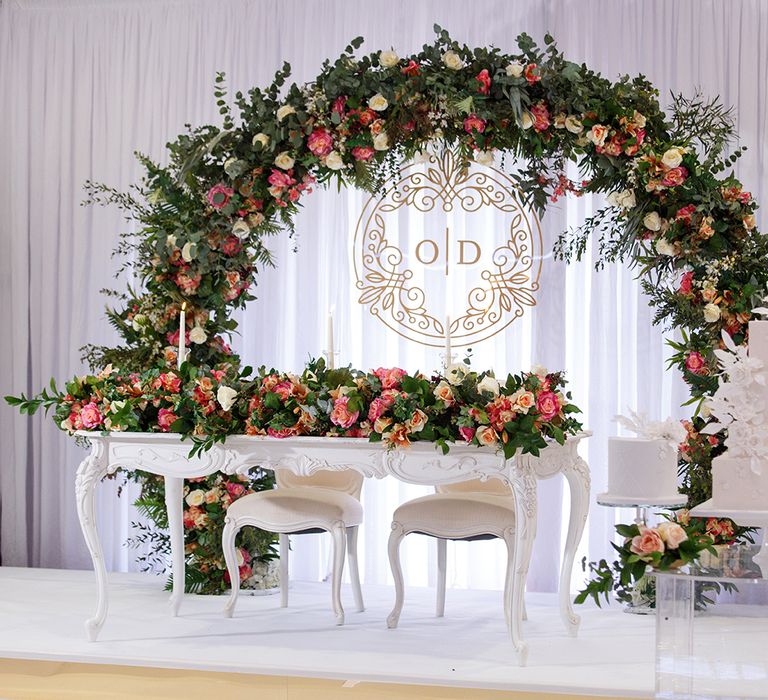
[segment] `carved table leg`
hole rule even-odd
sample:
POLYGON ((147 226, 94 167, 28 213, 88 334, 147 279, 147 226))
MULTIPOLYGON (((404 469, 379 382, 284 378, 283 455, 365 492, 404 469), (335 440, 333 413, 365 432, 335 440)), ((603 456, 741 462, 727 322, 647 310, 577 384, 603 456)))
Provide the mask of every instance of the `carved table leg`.
POLYGON ((511 480, 516 502, 515 545, 512 555, 513 559, 513 570, 508 604, 509 609, 507 614, 513 646, 517 654, 520 667, 527 664, 528 644, 522 640, 522 625, 525 585, 536 533, 537 489, 536 478, 529 466, 522 460, 513 467, 511 480))
POLYGON ((97 607, 95 615, 84 623, 89 641, 96 640, 105 621, 108 609, 107 575, 102 548, 97 528, 95 506, 95 488, 108 471, 105 456, 105 445, 99 440, 93 440, 91 454, 82 461, 77 470, 75 487, 77 510, 81 528, 91 557, 97 581, 97 607))
POLYGON ((569 524, 566 539, 559 584, 560 608, 561 616, 570 636, 577 636, 581 618, 574 611, 570 591, 570 585, 575 555, 585 527, 589 509, 590 481, 589 467, 584 460, 577 456, 574 462, 563 471, 565 477, 569 485, 571 498, 569 524))
POLYGON ((169 527, 172 559, 173 587, 170 603, 173 616, 178 616, 185 589, 185 554, 183 516, 183 478, 164 476, 165 488, 165 498, 169 527))

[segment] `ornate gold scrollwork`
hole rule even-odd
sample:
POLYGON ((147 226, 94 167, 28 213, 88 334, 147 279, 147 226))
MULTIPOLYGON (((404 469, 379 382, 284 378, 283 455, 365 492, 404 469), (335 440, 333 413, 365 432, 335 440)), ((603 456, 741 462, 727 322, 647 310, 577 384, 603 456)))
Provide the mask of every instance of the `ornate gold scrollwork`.
MULTIPOLYGON (((541 268, 542 237, 538 218, 521 204, 517 186, 508 175, 494 168, 478 165, 466 169, 452 151, 446 149, 442 154, 429 156, 425 164, 412 164, 401 169, 399 180, 381 194, 368 200, 359 218, 354 238, 354 264, 359 301, 390 328, 404 337, 429 346, 442 346, 445 338, 444 313, 433 312, 425 289, 414 281, 414 271, 403 250, 387 237, 387 216, 407 206, 423 214, 437 210, 449 214, 457 210, 472 213, 489 206, 505 215, 505 223, 489 261, 475 265, 480 259, 480 245, 472 240, 458 240, 459 264, 471 271, 461 313, 451 320, 451 341, 454 346, 467 346, 495 336, 524 314, 526 308, 535 306, 541 268)), ((440 253, 439 243, 425 238, 416 247, 415 260, 426 265, 435 263, 440 253)), ((445 275, 449 274, 449 231, 445 227, 445 275)))

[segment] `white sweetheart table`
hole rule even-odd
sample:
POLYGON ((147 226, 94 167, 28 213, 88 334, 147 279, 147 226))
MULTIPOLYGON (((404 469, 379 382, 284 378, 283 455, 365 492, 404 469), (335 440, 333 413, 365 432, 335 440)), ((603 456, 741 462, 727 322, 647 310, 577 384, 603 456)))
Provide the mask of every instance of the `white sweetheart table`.
POLYGON ((521 666, 527 659, 527 645, 522 636, 523 595, 536 531, 537 499, 537 480, 563 474, 570 486, 570 514, 559 583, 561 616, 569 633, 576 636, 580 620, 573 610, 569 587, 575 555, 585 524, 589 507, 590 477, 588 465, 576 452, 580 441, 591 434, 587 432, 568 438, 562 446, 554 442, 543 449, 538 457, 520 453, 508 460, 492 449, 460 444, 452 444, 445 456, 431 442, 415 442, 409 448, 388 450, 384 445, 354 438, 298 437, 279 439, 268 437, 236 435, 193 458, 188 457, 192 441, 181 441, 179 434, 114 432, 103 434, 81 431, 77 435, 88 438, 92 450, 77 469, 76 492, 78 516, 97 576, 98 596, 96 614, 85 623, 89 639, 96 639, 106 619, 108 604, 106 569, 95 517, 95 488, 102 479, 119 468, 129 471, 140 470, 164 477, 172 555, 173 589, 171 596, 171 613, 178 614, 184 590, 183 480, 223 472, 229 474, 246 472, 252 468, 287 469, 299 475, 309 475, 319 470, 354 469, 369 477, 382 478, 388 475, 413 484, 438 485, 479 478, 497 478, 512 486, 516 502, 516 531, 509 631, 521 666))

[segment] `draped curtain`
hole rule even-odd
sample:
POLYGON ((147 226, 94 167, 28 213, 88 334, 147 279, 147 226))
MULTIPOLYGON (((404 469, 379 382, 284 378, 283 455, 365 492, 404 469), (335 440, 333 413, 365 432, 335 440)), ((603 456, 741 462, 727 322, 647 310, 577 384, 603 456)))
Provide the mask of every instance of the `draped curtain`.
MULTIPOLYGON (((102 287, 123 287, 127 278, 113 279, 120 263, 110 256, 120 232, 131 230, 118 211, 79 206, 88 178, 126 189, 141 175, 132 153, 136 149, 164 163, 164 144, 189 125, 220 121, 212 93, 215 71, 225 70, 230 91, 266 84, 285 60, 291 63, 295 81, 308 81, 356 35, 367 38, 361 51, 393 48, 402 56, 433 40, 433 24, 439 23, 461 42, 514 52, 516 35, 524 31, 540 41, 550 31, 570 60, 584 62, 608 76, 643 73, 657 86, 664 104, 672 91, 718 96, 734 108, 741 141, 750 148, 735 170, 759 201, 768 196, 765 172, 767 129, 768 8, 758 0, 592 0, 465 3, 454 0, 352 4, 342 0, 110 1, 6 0, 0 3, 0 190, 0 291, 5 321, 0 344, 2 394, 38 391, 52 375, 60 381, 83 371, 78 349, 87 342, 118 342, 103 315, 102 287)), ((685 389, 676 374, 665 371, 666 346, 631 269, 613 264, 596 272, 594 242, 583 262, 568 266, 545 255, 537 306, 502 334, 474 347, 473 365, 503 374, 537 364, 566 369, 576 401, 585 409, 584 422, 595 433, 585 452, 593 473, 593 494, 605 489, 607 437, 618 432, 612 416, 631 407, 655 417, 684 416, 685 389)), ((385 329, 358 304, 350 258, 352 234, 366 197, 360 193, 322 191, 308 198, 293 235, 271 240, 277 265, 258 274, 257 300, 238 316, 241 332, 232 341, 246 363, 294 370, 325 348, 326 311, 334 307, 339 361, 363 368, 397 365, 413 370, 438 367, 439 351, 407 342, 385 329)), ((89 567, 89 558, 79 532, 73 495, 74 471, 84 452, 42 416, 26 419, 0 406, 0 553, 4 566, 89 567)), ((425 489, 387 480, 365 484, 364 581, 382 584, 388 580, 385 546, 392 509, 425 489)), ((537 591, 555 588, 568 496, 558 479, 540 484, 539 533, 528 587, 537 591)), ((134 554, 123 546, 135 515, 129 503, 136 486, 128 486, 119 499, 117 481, 104 483, 99 495, 99 522, 110 568, 131 569, 134 554)), ((505 553, 493 542, 452 547, 449 573, 454 586, 501 587, 505 553)), ((542 221, 545 252, 562 230, 578 225, 598 204, 587 197, 553 204, 542 221)), ((608 555, 613 522, 629 515, 593 505, 581 551, 591 558, 608 555)), ((320 579, 327 573, 327 544, 316 535, 297 542, 292 575, 320 579)), ((411 583, 430 583, 434 552, 425 538, 412 537, 405 547, 405 566, 411 583)))

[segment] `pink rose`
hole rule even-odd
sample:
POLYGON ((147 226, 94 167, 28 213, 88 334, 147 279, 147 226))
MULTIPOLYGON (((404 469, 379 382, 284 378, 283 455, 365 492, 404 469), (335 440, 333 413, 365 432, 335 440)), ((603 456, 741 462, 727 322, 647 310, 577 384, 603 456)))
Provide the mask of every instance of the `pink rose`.
POLYGON ((538 395, 536 403, 537 410, 541 416, 543 420, 548 421, 552 420, 560 412, 560 404, 557 395, 551 391, 544 391, 538 395))
POLYGON ((296 182, 289 172, 285 172, 273 168, 268 179, 269 184, 274 187, 283 188, 289 187, 296 182))
POLYGON ((238 254, 242 249, 242 245, 240 240, 234 235, 230 235, 221 245, 221 249, 224 254, 231 257, 238 254))
POLYGON ((168 432, 171 430, 171 426, 177 419, 177 417, 172 410, 163 408, 158 411, 158 425, 163 432, 168 432))
POLYGON ((488 95, 490 91, 491 81, 488 69, 482 69, 474 79, 479 83, 478 92, 484 95, 488 95))
POLYGON ((693 351, 686 356, 685 363, 686 369, 693 374, 700 375, 706 374, 707 370, 706 363, 702 355, 699 352, 693 351))
POLYGON ((533 115, 534 121, 533 127, 535 131, 540 132, 546 131, 546 130, 550 125, 550 115, 546 104, 542 101, 540 101, 531 108, 531 114, 533 115))
POLYGON ((662 184, 667 187, 675 187, 681 185, 687 179, 688 173, 687 169, 681 165, 677 167, 673 168, 666 172, 662 180, 662 184))
POLYGON ((478 117, 473 113, 464 119, 464 128, 466 132, 471 134, 473 131, 477 131, 479 133, 483 133, 486 127, 486 122, 482 119, 478 117))
POLYGON ((92 400, 91 402, 83 406, 80 413, 80 419, 84 428, 89 430, 94 429, 103 423, 103 418, 96 404, 92 400))
POLYGON ((686 206, 682 207, 676 212, 675 217, 675 221, 680 221, 684 223, 690 225, 692 217, 695 213, 696 209, 695 205, 691 204, 686 206))
POLYGON ((485 446, 491 446, 497 444, 498 440, 498 436, 495 430, 489 426, 480 426, 475 433, 479 444, 485 446))
POLYGON ((471 427, 459 427, 459 433, 464 440, 468 443, 471 442, 475 434, 475 429, 471 427))
POLYGON ((682 277, 679 288, 679 292, 684 295, 689 295, 692 291, 692 286, 694 275, 693 271, 687 271, 682 277))
POLYGON ((349 411, 348 407, 349 397, 343 396, 334 402, 334 406, 330 416, 330 419, 333 424, 345 429, 350 428, 357 420, 359 416, 359 410, 353 413, 349 411))
POLYGON ((162 385, 165 390, 171 393, 179 393, 181 389, 181 378, 173 372, 164 373, 159 376, 162 385))
POLYGON ((632 538, 630 549, 632 552, 640 556, 647 556, 654 552, 658 552, 663 553, 665 549, 664 543, 658 531, 655 529, 648 528, 640 526, 640 534, 632 538))
POLYGON ((307 140, 307 146, 312 153, 318 157, 322 157, 328 155, 333 149, 333 139, 331 134, 324 128, 318 127, 310 134, 307 140))
POLYGON ((405 370, 398 368, 384 368, 380 367, 372 373, 381 381, 382 387, 385 390, 398 389, 403 378, 406 374, 405 370))
POLYGON ((332 109, 332 113, 338 113, 339 117, 343 119, 347 100, 347 96, 340 96, 335 99, 332 109))
POLYGON ((206 196, 209 203, 213 208, 218 210, 222 208, 227 204, 234 193, 233 189, 228 187, 222 183, 219 183, 211 187, 206 196))
POLYGON ((278 429, 278 430, 269 427, 267 430, 267 434, 272 437, 280 439, 288 438, 296 434, 296 430, 294 427, 278 429))
POLYGON ((370 160, 374 156, 375 152, 374 148, 359 146, 352 149, 352 155, 356 160, 364 162, 370 160))
POLYGON ((243 484, 228 482, 226 485, 227 492, 229 493, 233 500, 239 498, 245 494, 246 490, 245 486, 243 484))
POLYGON ((378 397, 373 399, 369 408, 368 416, 368 420, 373 423, 384 414, 390 405, 383 399, 378 397))

